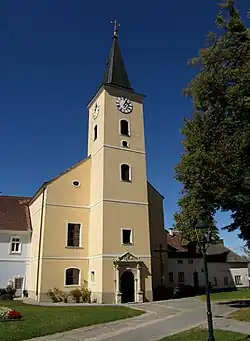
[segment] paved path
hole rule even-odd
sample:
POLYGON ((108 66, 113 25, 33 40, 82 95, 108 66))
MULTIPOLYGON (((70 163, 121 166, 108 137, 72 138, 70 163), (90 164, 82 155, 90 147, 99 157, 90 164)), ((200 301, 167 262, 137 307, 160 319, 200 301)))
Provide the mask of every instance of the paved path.
MULTIPOLYGON (((187 298, 189 299, 173 300, 149 303, 135 304, 129 306, 132 307, 145 310, 147 312, 140 316, 124 320, 83 328, 81 328, 65 332, 32 339, 30 341, 98 341, 104 340, 109 341, 155 341, 170 335, 205 324, 206 318, 205 303, 198 298, 187 298)), ((235 310, 225 305, 213 305, 213 311, 216 321, 220 319, 219 317, 231 312, 235 310)))
POLYGON ((215 329, 219 329, 237 332, 244 334, 248 334, 250 337, 250 323, 246 322, 242 322, 231 319, 215 319, 214 323, 214 327, 215 329))

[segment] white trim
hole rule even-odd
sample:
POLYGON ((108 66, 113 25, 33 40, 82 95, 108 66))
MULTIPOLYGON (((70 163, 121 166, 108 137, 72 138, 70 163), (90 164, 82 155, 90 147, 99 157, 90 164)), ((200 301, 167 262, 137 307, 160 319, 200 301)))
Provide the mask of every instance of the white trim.
POLYGON ((70 221, 66 221, 65 223, 66 227, 66 240, 65 247, 72 248, 77 248, 75 249, 81 248, 83 247, 82 242, 82 234, 83 224, 79 222, 70 221), (79 246, 69 246, 67 245, 68 241, 68 224, 76 224, 80 225, 79 243, 79 246))
POLYGON ((133 246, 134 242, 133 244, 133 230, 130 228, 121 228, 121 244, 124 246, 133 246), (127 230, 131 232, 130 235, 130 243, 124 243, 123 240, 123 231, 126 230, 127 230))
POLYGON ((126 119, 125 118, 121 118, 119 121, 119 134, 122 136, 131 137, 131 126, 130 122, 126 119), (128 135, 125 135, 121 133, 121 121, 126 121, 128 124, 128 135))
MULTIPOLYGON (((123 148, 119 146, 115 146, 107 144, 105 144, 103 145, 92 154, 91 153, 91 158, 92 158, 100 151, 105 147, 107 148, 111 148, 120 150, 124 151, 124 146, 123 148)), ((126 151, 142 154, 144 154, 145 156, 146 152, 144 151, 138 150, 127 148, 129 149, 125 149, 126 151)))
POLYGON ((142 202, 125 200, 107 199, 102 199, 90 205, 69 205, 71 204, 64 205, 66 204, 48 203, 45 205, 50 206, 66 207, 73 208, 80 208, 89 209, 99 204, 99 203, 106 202, 110 202, 126 204, 143 205, 148 205, 148 202, 142 202))
POLYGON ((127 148, 125 149, 129 148, 130 144, 129 145, 129 141, 125 140, 121 140, 121 147, 123 148, 127 148), (127 146, 123 146, 123 142, 126 142, 127 144, 127 146))
POLYGON ((7 234, 11 236, 18 235, 29 235, 30 233, 30 231, 28 230, 23 231, 11 230, 0 230, 0 235, 5 234, 7 234))
POLYGON ((73 287, 80 286, 81 284, 81 268, 73 266, 69 267, 64 269, 64 287, 73 287), (79 279, 78 284, 67 285, 66 282, 66 271, 69 269, 78 269, 79 271, 79 279))
POLYGON ((128 183, 132 182, 132 168, 130 164, 126 163, 120 163, 119 168, 120 166, 120 181, 125 182, 130 182, 128 183), (126 165, 129 166, 129 181, 123 180, 122 179, 122 171, 121 169, 122 165, 126 165))
MULTIPOLYGON (((0 262, 22 262, 24 263, 29 261, 29 259, 24 259, 18 258, 20 259, 15 258, 17 259, 7 258, 3 258, 1 259, 0 257, 0 262)), ((18 255, 17 253, 16 255, 18 255)))
POLYGON ((81 185, 80 181, 76 180, 73 180, 72 182, 72 186, 76 188, 79 188, 81 185), (74 185, 74 182, 78 182, 79 184, 78 185, 74 185))
POLYGON ((21 255, 22 253, 22 244, 21 237, 17 235, 11 235, 10 237, 9 250, 9 254, 12 255, 21 255), (19 250, 17 251, 12 251, 12 243, 16 243, 18 242, 13 242, 13 240, 14 238, 19 239, 19 250))
MULTIPOLYGON (((98 259, 98 258, 102 259, 106 258, 111 259, 117 258, 121 256, 121 254, 100 254, 98 255, 82 257, 78 257, 52 256, 43 256, 42 259, 46 259, 61 260, 85 260, 98 259)), ((139 258, 151 258, 151 255, 139 254, 140 255, 135 255, 139 258)))

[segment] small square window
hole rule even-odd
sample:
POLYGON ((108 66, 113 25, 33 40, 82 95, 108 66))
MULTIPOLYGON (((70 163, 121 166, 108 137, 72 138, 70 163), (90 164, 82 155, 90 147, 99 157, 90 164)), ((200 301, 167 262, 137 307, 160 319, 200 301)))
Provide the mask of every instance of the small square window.
POLYGON ((188 260, 189 265, 190 264, 193 264, 193 260, 188 260))
POLYGON ((132 244, 132 231, 129 229, 123 229, 122 232, 122 243, 125 244, 132 244))
POLYGON ((11 240, 11 247, 10 252, 13 253, 21 253, 21 241, 19 237, 12 237, 11 240))
POLYGON ((183 260, 178 260, 178 264, 183 264, 183 260))

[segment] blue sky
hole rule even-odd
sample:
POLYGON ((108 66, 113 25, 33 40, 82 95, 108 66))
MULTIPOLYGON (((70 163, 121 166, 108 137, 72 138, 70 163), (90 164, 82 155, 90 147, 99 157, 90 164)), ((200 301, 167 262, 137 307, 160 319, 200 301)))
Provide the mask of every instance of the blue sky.
MULTIPOLYGON (((173 214, 177 209, 176 204, 181 185, 174 180, 174 167, 178 162, 182 150, 180 129, 183 124, 183 118, 192 114, 191 102, 182 95, 183 89, 197 71, 187 66, 187 60, 196 55, 199 48, 203 47, 206 33, 215 28, 214 20, 218 9, 215 1, 136 1, 127 0, 121 7, 117 1, 49 0, 7 0, 0 3, 0 101, 1 129, 0 140, 1 152, 0 191, 5 195, 18 195, 31 196, 43 182, 53 177, 85 157, 87 145, 87 116, 86 105, 100 83, 111 44, 112 31, 111 20, 116 19, 121 23, 119 40, 128 73, 133 87, 139 92, 147 95, 145 102, 145 120, 148 180, 165 196, 165 217, 166 227, 171 227, 173 214)), ((239 251, 242 243, 237 237, 237 233, 222 232, 222 236, 228 246, 239 251)), ((249 0, 238 0, 237 4, 241 11, 245 20, 249 0)), ((229 221, 229 214, 219 214, 217 218, 219 227, 229 221)))

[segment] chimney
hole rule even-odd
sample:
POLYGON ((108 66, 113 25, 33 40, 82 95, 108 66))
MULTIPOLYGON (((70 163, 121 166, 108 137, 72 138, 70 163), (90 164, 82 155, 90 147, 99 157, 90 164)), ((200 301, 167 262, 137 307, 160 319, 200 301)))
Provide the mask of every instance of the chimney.
POLYGON ((171 227, 171 229, 169 229, 169 234, 170 236, 174 236, 174 231, 171 227))

